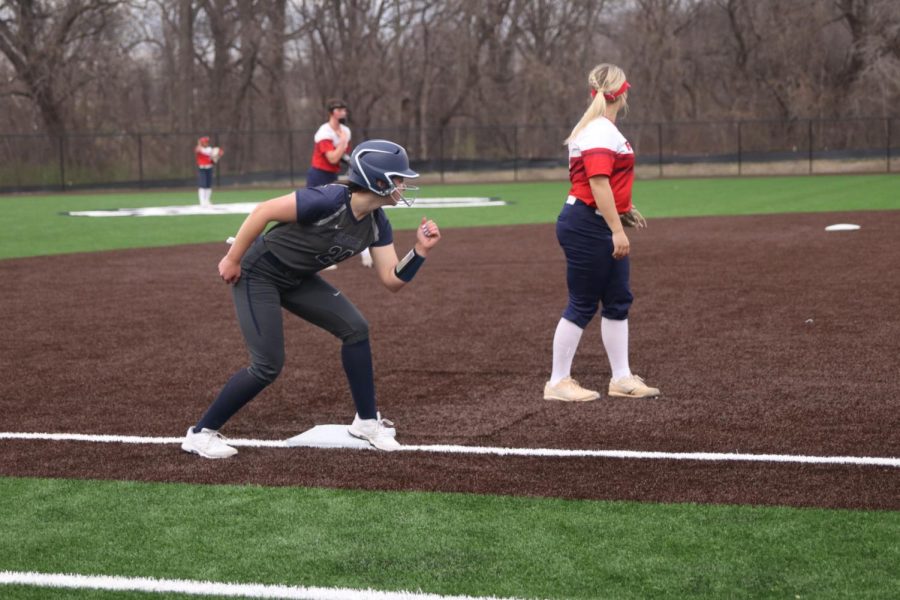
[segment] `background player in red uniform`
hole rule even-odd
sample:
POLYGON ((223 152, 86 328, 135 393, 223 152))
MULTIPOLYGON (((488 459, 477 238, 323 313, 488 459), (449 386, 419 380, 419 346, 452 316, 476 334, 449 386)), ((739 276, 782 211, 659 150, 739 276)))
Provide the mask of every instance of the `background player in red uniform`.
MULTIPOLYGON (((348 160, 351 148, 350 144, 351 132, 350 128, 346 125, 348 112, 347 104, 343 100, 337 99, 331 99, 325 104, 330 119, 319 127, 314 137, 314 146, 310 167, 307 174, 306 187, 310 188, 336 182, 341 168, 341 162, 348 160)), ((364 266, 371 267, 373 263, 370 251, 367 247, 360 255, 364 266)))
POLYGON ((598 392, 581 387, 571 376, 572 362, 584 330, 602 303, 601 334, 612 372, 608 392, 610 396, 641 398, 659 396, 660 390, 648 386, 630 370, 628 352, 628 311, 633 299, 629 286, 630 244, 623 225, 643 227, 647 224, 631 203, 631 192, 634 175, 634 155, 631 146, 615 125, 617 114, 627 107, 628 84, 624 72, 617 66, 601 63, 588 75, 592 102, 567 139, 571 188, 557 221, 557 236, 566 256, 569 301, 554 335, 552 373, 544 389, 544 398, 548 400, 587 401, 599 398, 598 392))
POLYGON ((328 121, 320 126, 314 137, 314 146, 310 167, 307 173, 306 187, 315 187, 335 182, 340 171, 342 159, 350 150, 351 129, 346 125, 347 113, 347 105, 343 100, 332 99, 327 102, 326 107, 329 117, 328 121))
POLYGON ((209 137, 204 136, 199 138, 194 150, 196 162, 198 170, 198 190, 199 202, 201 206, 206 207, 211 206, 212 182, 212 175, 214 165, 225 152, 220 148, 211 146, 209 137))

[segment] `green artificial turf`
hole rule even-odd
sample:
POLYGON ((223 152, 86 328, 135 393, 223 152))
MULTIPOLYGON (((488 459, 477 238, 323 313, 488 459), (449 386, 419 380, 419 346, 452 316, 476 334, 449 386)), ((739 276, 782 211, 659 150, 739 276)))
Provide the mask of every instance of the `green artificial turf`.
MULTIPOLYGON (((244 219, 245 215, 211 215, 168 217, 139 217, 94 218, 63 216, 64 212, 90 210, 195 204, 195 190, 167 192, 136 192, 0 197, 0 259, 4 258, 221 241, 234 234, 244 219)), ((900 175, 854 175, 850 176, 647 180, 634 183, 634 203, 648 218, 711 215, 737 215, 766 213, 900 209, 900 175)), ((433 208, 391 209, 388 214, 396 229, 410 229, 416 226, 423 215, 434 218, 442 228, 545 223, 554 221, 569 188, 565 182, 539 182, 533 183, 426 185, 419 193, 420 197, 484 196, 499 198, 507 202, 507 206, 479 208, 433 208)), ((256 202, 287 193, 289 189, 215 190, 215 203, 256 202)))
MULTIPOLYGON (((890 512, 677 504, 670 505, 415 492, 372 492, 294 488, 1 478, 0 520, 5 531, 0 542, 0 570, 108 575, 385 590, 419 590, 431 593, 549 598, 896 598, 900 592, 900 545, 900 513, 890 512)), ((13 587, 0 591, 7 598, 13 587)))

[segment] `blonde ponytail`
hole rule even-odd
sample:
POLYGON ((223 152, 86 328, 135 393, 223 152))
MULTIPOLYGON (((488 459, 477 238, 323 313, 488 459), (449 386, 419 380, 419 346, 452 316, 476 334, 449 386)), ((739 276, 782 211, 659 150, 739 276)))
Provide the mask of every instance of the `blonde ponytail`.
MULTIPOLYGON (((566 145, 570 143, 591 121, 607 115, 607 103, 606 94, 613 94, 622 87, 626 80, 624 72, 621 68, 610 64, 599 64, 590 72, 588 81, 591 92, 595 94, 591 103, 564 143, 566 145)), ((620 96, 613 101, 623 102, 622 109, 627 109, 627 101, 624 96, 620 96)))

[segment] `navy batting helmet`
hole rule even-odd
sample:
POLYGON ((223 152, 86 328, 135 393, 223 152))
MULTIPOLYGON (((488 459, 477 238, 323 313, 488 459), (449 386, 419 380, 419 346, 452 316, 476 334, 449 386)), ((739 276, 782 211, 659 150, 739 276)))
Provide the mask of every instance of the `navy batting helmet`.
MULTIPOLYGON (((393 142, 385 140, 369 140, 359 144, 352 152, 349 169, 347 175, 350 181, 380 196, 389 196, 398 190, 392 178, 402 178, 407 179, 416 178, 420 175, 410 169, 407 153, 403 147, 393 142)), ((410 203, 401 195, 399 199, 408 204, 410 203)), ((405 189, 413 189, 407 185, 405 189)))

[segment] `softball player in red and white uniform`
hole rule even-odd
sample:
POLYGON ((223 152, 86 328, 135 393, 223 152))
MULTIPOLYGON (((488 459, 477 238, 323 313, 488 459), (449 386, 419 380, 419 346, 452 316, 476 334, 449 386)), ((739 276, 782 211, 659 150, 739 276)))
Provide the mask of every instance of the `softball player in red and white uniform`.
MULTIPOLYGON (((352 132, 346 124, 348 111, 346 102, 339 99, 332 99, 327 102, 326 107, 330 119, 319 127, 314 137, 314 146, 310 167, 307 173, 306 188, 312 188, 333 183, 337 180, 341 167, 341 162, 348 160, 351 149, 350 141, 352 132)), ((373 267, 373 261, 370 251, 367 247, 361 254, 362 264, 367 267, 373 267)))
POLYGON ((195 154, 195 158, 198 170, 198 196, 200 205, 204 207, 211 207, 212 183, 212 175, 214 166, 223 153, 221 148, 211 146, 209 137, 205 136, 199 138, 194 150, 195 154))
POLYGON ((617 114, 627 106, 628 83, 622 70, 614 65, 602 64, 593 69, 588 78, 593 101, 567 140, 571 189, 557 221, 557 237, 566 257, 567 269, 568 304, 554 334, 552 374, 544 389, 544 399, 566 401, 588 401, 600 398, 599 392, 581 387, 571 376, 572 363, 584 329, 601 307, 601 334, 612 372, 608 392, 610 396, 637 398, 654 397, 660 394, 658 389, 647 386, 644 380, 630 371, 628 355, 628 312, 633 299, 629 286, 630 244, 623 226, 643 227, 646 223, 632 205, 631 193, 634 176, 634 154, 631 146, 615 125, 617 114))
POLYGON ((311 165, 307 173, 306 187, 310 188, 335 182, 340 171, 341 161, 344 156, 350 152, 351 130, 346 126, 347 110, 346 103, 341 100, 335 99, 328 101, 326 108, 329 114, 329 120, 320 126, 314 137, 315 144, 312 155, 311 165))

